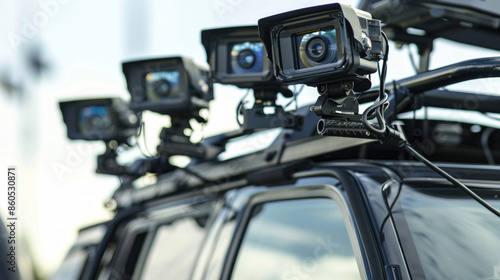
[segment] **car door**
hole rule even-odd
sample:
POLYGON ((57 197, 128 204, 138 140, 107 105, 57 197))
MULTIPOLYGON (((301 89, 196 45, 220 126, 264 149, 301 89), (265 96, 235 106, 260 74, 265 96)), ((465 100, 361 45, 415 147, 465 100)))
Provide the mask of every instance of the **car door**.
POLYGON ((272 187, 263 187, 249 186, 226 194, 226 206, 220 213, 219 219, 220 224, 215 223, 208 236, 206 245, 202 252, 210 255, 205 264, 199 264, 192 279, 358 279, 371 279, 372 277, 360 240, 360 234, 356 230, 355 220, 345 193, 341 189, 342 185, 339 179, 326 178, 308 178, 297 181, 295 184, 272 187))
POLYGON ((189 279, 200 248, 207 231, 207 223, 217 204, 217 198, 211 198, 205 201, 201 201, 195 198, 190 198, 177 201, 169 197, 168 202, 156 201, 147 206, 145 210, 129 220, 118 229, 113 241, 108 247, 110 261, 106 261, 106 254, 102 259, 101 269, 98 279, 142 280, 151 279, 189 279))

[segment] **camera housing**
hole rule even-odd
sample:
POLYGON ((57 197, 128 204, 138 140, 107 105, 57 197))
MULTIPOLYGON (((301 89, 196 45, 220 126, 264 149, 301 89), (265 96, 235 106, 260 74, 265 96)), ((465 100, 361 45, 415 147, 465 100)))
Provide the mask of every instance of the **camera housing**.
POLYGON ((114 140, 120 143, 125 143, 129 137, 135 135, 139 124, 138 116, 130 110, 128 104, 121 99, 112 98, 94 99, 68 101, 59 103, 60 109, 63 115, 63 119, 67 127, 67 137, 73 140, 104 141, 110 141, 114 140))
POLYGON ((210 79, 208 70, 202 68, 191 60, 183 57, 169 57, 164 58, 125 62, 121 65, 127 82, 128 91, 131 95, 131 108, 135 111, 139 111, 148 110, 162 114, 184 116, 188 117, 203 108, 208 108, 208 102, 213 99, 213 87, 210 79))
MULTIPOLYGON (((279 84, 274 75, 272 65, 262 41, 259 36, 257 26, 241 26, 235 27, 202 30, 201 39, 207 54, 207 60, 211 69, 211 75, 215 82, 223 84, 229 84, 237 86, 241 88, 278 88, 279 84)), ((288 91, 282 94, 289 95, 288 91)))
POLYGON ((380 21, 372 19, 370 14, 343 4, 336 3, 296 10, 260 19, 258 23, 260 36, 274 65, 276 78, 281 82, 288 85, 301 83, 313 86, 350 80, 355 82, 355 91, 361 91, 369 89, 372 85, 366 75, 377 72, 377 63, 381 58, 383 50, 380 21))
POLYGON ((259 36, 257 26, 242 26, 234 27, 202 30, 201 39, 207 54, 207 61, 210 66, 212 79, 217 83, 234 85, 242 88, 253 89, 255 100, 253 108, 241 110, 245 120, 242 125, 243 131, 248 131, 276 127, 282 127, 300 129, 302 124, 299 117, 290 112, 285 112, 282 107, 276 105, 277 94, 281 92, 284 97, 292 97, 293 93, 285 86, 276 80, 272 66, 265 47, 259 36), (275 114, 266 114, 264 111, 264 107, 275 107, 275 114))

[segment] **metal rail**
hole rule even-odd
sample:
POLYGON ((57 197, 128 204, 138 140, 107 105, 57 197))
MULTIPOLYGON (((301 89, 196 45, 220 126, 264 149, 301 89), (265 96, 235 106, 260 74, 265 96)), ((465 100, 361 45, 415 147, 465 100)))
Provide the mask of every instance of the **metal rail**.
MULTIPOLYGON (((406 87, 412 94, 417 94, 436 89, 445 86, 470 80, 495 77, 500 77, 500 57, 491 57, 468 60, 418 74, 414 76, 402 79, 396 82, 397 88, 406 87)), ((359 102, 362 103, 372 101, 378 97, 378 87, 374 87, 373 89, 359 94, 359 102)), ((386 90, 393 91, 393 83, 390 82, 385 85, 386 90)))
MULTIPOLYGON (((156 184, 140 189, 129 188, 117 191, 113 197, 120 207, 125 207, 152 199, 177 194, 204 186, 220 187, 222 191, 225 185, 235 180, 244 180, 246 174, 271 167, 309 158, 323 154, 361 145, 376 140, 352 138, 312 136, 309 131, 305 132, 294 132, 290 130, 284 130, 269 148, 252 154, 221 162, 205 162, 190 167, 189 172, 179 168, 172 172, 160 175, 156 184), (300 137, 294 137, 298 133, 300 137)), ((437 88, 459 82, 488 77, 500 77, 500 57, 469 60, 416 75, 397 81, 397 87, 406 87, 410 93, 400 105, 405 106, 396 106, 395 113, 406 109, 411 102, 409 97, 419 93, 424 99, 424 105, 445 107, 454 101, 465 100, 474 94, 463 93, 457 94, 452 92, 435 90, 437 88)), ((500 97, 488 96, 484 106, 485 111, 500 111, 500 106, 494 106, 500 103, 500 97)), ((378 95, 378 88, 360 94, 359 98, 360 102, 366 102, 375 99, 378 95)), ((393 84, 389 83, 386 88, 393 91, 393 84)))

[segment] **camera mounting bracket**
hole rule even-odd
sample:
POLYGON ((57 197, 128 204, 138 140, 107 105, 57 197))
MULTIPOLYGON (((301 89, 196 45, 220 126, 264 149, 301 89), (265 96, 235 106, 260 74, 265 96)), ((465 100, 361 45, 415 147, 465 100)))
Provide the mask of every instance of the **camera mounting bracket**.
POLYGON ((96 173, 100 174, 117 175, 125 175, 126 171, 126 167, 121 165, 117 163, 116 159, 118 155, 116 150, 118 145, 116 141, 105 141, 106 148, 105 152, 97 157, 97 166, 96 173))
POLYGON ((355 83, 352 81, 345 81, 337 83, 322 84, 317 87, 317 90, 320 95, 315 104, 311 109, 317 115, 323 117, 335 117, 342 119, 349 116, 353 117, 359 113, 359 104, 353 90, 355 83))
MULTIPOLYGON (((186 118, 171 116, 171 126, 163 128, 160 134, 161 141, 157 148, 157 150, 161 158, 168 158, 175 155, 182 155, 207 160, 215 159, 218 154, 222 152, 225 148, 212 145, 203 145, 192 143, 190 139, 190 136, 185 133, 186 130, 193 130, 189 122, 192 118, 186 118)), ((207 121, 198 115, 193 118, 198 122, 203 123, 207 121)))
POLYGON ((119 177, 121 181, 120 188, 121 190, 130 188, 133 181, 147 173, 161 174, 169 172, 175 169, 175 166, 171 165, 161 157, 154 157, 143 159, 138 159, 128 166, 124 166, 117 163, 116 159, 118 155, 116 149, 117 147, 112 144, 114 143, 106 142, 106 149, 105 153, 97 157, 97 166, 96 173, 101 174, 114 175, 119 177))
POLYGON ((255 100, 253 107, 250 109, 243 109, 242 111, 244 118, 243 131, 251 131, 259 129, 265 129, 281 127, 299 130, 302 128, 303 122, 303 117, 297 115, 292 112, 286 112, 282 106, 276 105, 277 94, 281 92, 284 96, 289 97, 293 96, 293 93, 285 87, 278 88, 280 89, 260 88, 253 88, 255 100), (274 107, 274 114, 267 114, 263 111, 265 107, 274 107))
MULTIPOLYGON (((117 163, 116 159, 118 155, 117 150, 119 144, 115 141, 106 141, 106 151, 97 157, 97 166, 96 173, 100 174, 115 175, 121 177, 123 182, 130 182, 140 177, 149 172, 160 174, 173 170, 173 166, 163 163, 160 158, 139 159, 129 166, 124 166, 117 163)), ((124 187, 126 184, 122 184, 124 187)))
MULTIPOLYGON (((383 132, 369 132, 374 130, 372 129, 368 130, 362 120, 362 114, 359 114, 359 102, 353 91, 356 81, 343 81, 338 83, 324 84, 317 87, 318 92, 320 95, 315 105, 310 109, 322 118, 317 123, 317 133, 324 136, 335 136, 374 139, 378 139, 382 143, 402 147, 408 142, 400 125, 395 129, 386 125, 383 132)), ((370 127, 378 130, 383 129, 377 124, 371 122, 370 127)))
POLYGON ((359 114, 359 103, 357 98, 354 94, 356 80, 348 80, 334 83, 322 84, 317 87, 317 90, 320 95, 315 104, 311 109, 317 115, 321 117, 317 124, 317 131, 320 135, 329 136, 336 136, 361 138, 378 139, 377 135, 372 134, 367 130, 362 121, 362 114, 359 114))

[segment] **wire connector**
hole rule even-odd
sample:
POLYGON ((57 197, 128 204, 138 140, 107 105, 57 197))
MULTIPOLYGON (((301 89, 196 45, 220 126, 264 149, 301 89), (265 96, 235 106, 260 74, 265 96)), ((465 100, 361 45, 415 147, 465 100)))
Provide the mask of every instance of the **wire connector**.
POLYGON ((401 148, 405 147, 408 143, 401 125, 397 124, 395 125, 396 129, 393 128, 389 126, 386 126, 385 133, 381 135, 379 135, 379 139, 382 144, 386 144, 396 146, 399 148, 401 148))

